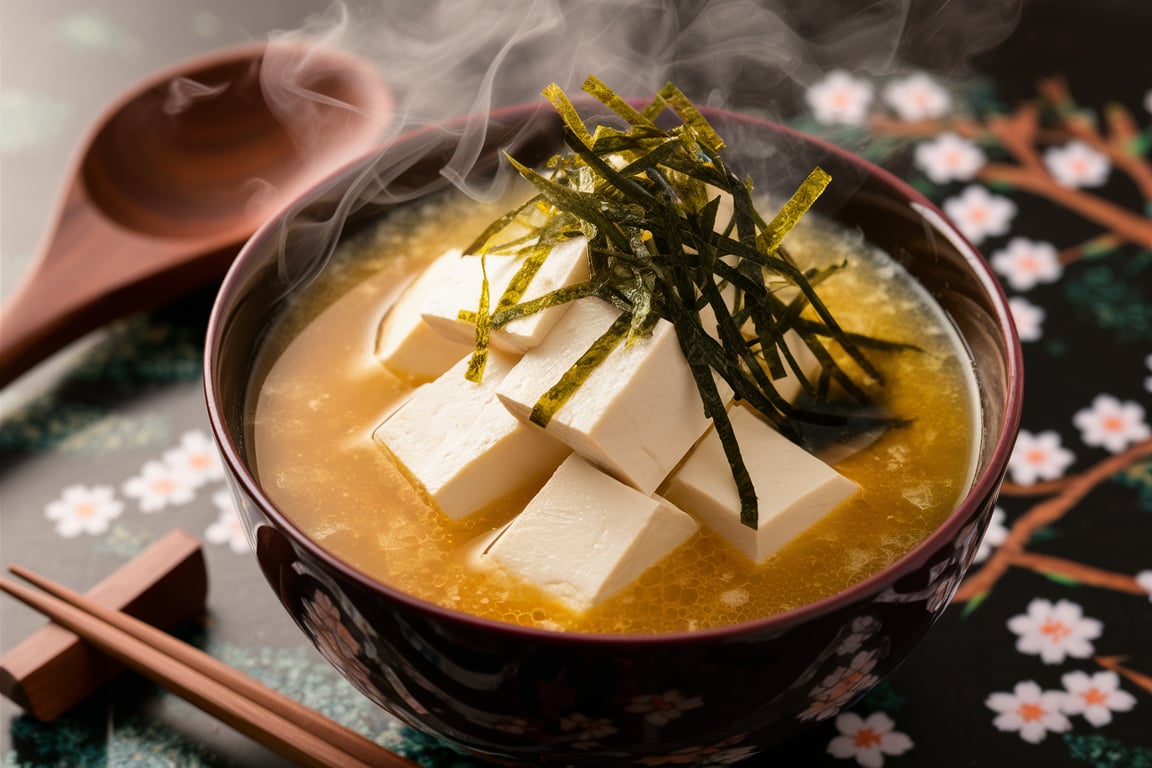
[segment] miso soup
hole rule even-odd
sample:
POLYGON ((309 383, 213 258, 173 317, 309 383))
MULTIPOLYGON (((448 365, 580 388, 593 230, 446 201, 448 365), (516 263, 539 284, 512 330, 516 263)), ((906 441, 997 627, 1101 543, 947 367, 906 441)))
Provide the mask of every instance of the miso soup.
POLYGON ((916 349, 871 354, 886 381, 872 397, 907 424, 846 446, 831 446, 823 457, 863 490, 760 565, 754 564, 706 526, 630 586, 583 614, 574 613, 534 588, 474 567, 476 544, 508 522, 527 502, 534 489, 527 488, 459 522, 450 520, 430 504, 371 437, 378 424, 420 383, 391 374, 373 355, 378 320, 420 269, 451 247, 464 247, 505 207, 480 204, 453 192, 422 205, 399 209, 344 244, 321 276, 292 300, 261 349, 267 374, 249 393, 256 472, 273 502, 315 541, 348 564, 383 583, 427 601, 494 620, 567 631, 607 633, 644 633, 695 630, 765 617, 826 597, 888 566, 940 525, 965 493, 972 478, 978 430, 977 398, 971 362, 950 322, 900 265, 856 235, 810 215, 787 238, 790 254, 805 268, 843 262, 848 266, 820 285, 821 297, 843 327, 855 333, 914 344, 916 349))

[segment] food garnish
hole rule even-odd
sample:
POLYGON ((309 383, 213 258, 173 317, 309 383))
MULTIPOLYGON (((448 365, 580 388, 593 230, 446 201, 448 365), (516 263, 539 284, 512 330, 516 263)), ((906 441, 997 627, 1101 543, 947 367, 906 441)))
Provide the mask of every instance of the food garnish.
MULTIPOLYGON (((612 348, 648 336, 659 318, 671 322, 698 389, 703 407, 722 443, 740 494, 742 524, 758 527, 757 499, 713 374, 723 379, 734 392, 792 441, 805 445, 801 424, 833 425, 845 422, 843 407, 820 409, 832 394, 866 406, 869 396, 837 360, 832 350, 839 348, 874 386, 884 383, 882 375, 863 352, 866 347, 888 349, 904 346, 845 332, 821 300, 815 288, 845 265, 838 264, 819 270, 800 269, 782 243, 832 180, 817 166, 768 222, 755 208, 751 181, 738 178, 723 160, 724 142, 693 104, 671 82, 640 110, 592 76, 582 89, 611 110, 627 127, 599 124, 591 129, 562 89, 552 84, 543 93, 561 116, 567 152, 550 158, 539 172, 509 156, 509 161, 537 192, 527 202, 493 221, 465 252, 479 255, 515 253, 524 256, 518 272, 502 295, 492 298, 485 279, 476 309, 460 311, 459 318, 475 325, 475 344, 466 375, 472 382, 481 380, 488 353, 488 334, 517 318, 586 296, 596 296, 618 307, 623 315, 536 404, 530 419, 542 427, 612 348), (590 279, 521 302, 526 287, 556 243, 579 235, 588 239, 590 279), (786 332, 796 333, 819 363, 818 375, 809 378, 785 342, 786 332), (803 406, 779 395, 774 382, 789 374, 801 382, 803 406), (658 126, 670 113, 679 121, 670 128, 658 126), (719 220, 724 201, 730 201, 730 219, 719 220)), ((869 428, 895 421, 868 417, 869 428)))

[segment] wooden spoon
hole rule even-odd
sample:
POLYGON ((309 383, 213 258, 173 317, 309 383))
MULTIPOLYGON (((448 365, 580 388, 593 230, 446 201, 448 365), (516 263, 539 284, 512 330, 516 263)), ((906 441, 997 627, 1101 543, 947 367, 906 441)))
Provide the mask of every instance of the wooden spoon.
POLYGON ((95 124, 75 162, 50 235, 23 282, 0 309, 0 388, 89 330, 134 311, 153 308, 223 276, 242 242, 293 198, 373 145, 381 136, 392 105, 390 93, 369 63, 347 54, 300 43, 277 43, 228 49, 187 62, 152 77, 124 95, 95 124))

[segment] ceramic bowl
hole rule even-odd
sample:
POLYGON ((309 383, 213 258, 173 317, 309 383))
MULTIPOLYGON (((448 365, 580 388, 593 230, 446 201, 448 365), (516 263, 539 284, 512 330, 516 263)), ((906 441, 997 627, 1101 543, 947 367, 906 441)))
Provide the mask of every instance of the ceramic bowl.
MULTIPOLYGON (((362 199, 375 170, 394 165, 389 158, 406 158, 392 186, 422 191, 454 150, 454 131, 427 131, 401 140, 317 187, 248 242, 222 287, 209 328, 206 353, 206 395, 211 424, 262 570, 287 611, 330 662, 361 692, 406 723, 477 755, 505 762, 569 765, 646 765, 692 761, 694 755, 730 760, 751 755, 839 712, 897 667, 940 616, 974 556, 991 514, 1019 424, 1022 384, 1020 349, 1003 294, 985 261, 928 200, 891 175, 841 150, 757 118, 710 111, 706 114, 730 144, 729 164, 765 189, 776 175, 798 180, 819 163, 837 180, 817 208, 896 256, 940 303, 964 338, 979 376, 982 428, 977 472, 969 493, 940 527, 889 568, 837 594, 783 614, 735 626, 696 632, 643 636, 578 635, 515 627, 446 610, 401 593, 350 568, 307 537, 266 495, 253 468, 245 406, 256 351, 284 294, 284 266, 307 264, 332 245, 322 223, 347 212, 346 233, 369 223, 393 202, 346 203, 350 191, 362 199)), ((521 158, 543 157, 559 147, 559 123, 549 111, 533 106, 492 114, 481 161, 509 142, 521 158)))

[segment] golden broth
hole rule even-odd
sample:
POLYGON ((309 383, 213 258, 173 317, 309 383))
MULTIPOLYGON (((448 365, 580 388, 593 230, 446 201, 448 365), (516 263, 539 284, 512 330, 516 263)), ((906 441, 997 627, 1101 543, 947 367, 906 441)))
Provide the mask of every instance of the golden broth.
POLYGON ((880 395, 890 412, 914 421, 834 465, 864 489, 762 565, 753 564, 705 528, 625 590, 583 615, 575 615, 533 588, 469 568, 467 553, 483 535, 507 522, 532 494, 456 523, 431 508, 372 439, 373 429, 414 384, 391 374, 372 356, 378 320, 421 266, 451 247, 463 247, 507 206, 487 206, 453 197, 394 213, 377 228, 345 243, 333 264, 282 315, 261 352, 269 362, 267 376, 249 394, 257 472, 269 496, 300 528, 336 556, 375 579, 430 602, 501 621, 584 632, 660 632, 698 629, 740 622, 788 610, 832 594, 892 563, 942 522, 970 483, 976 430, 975 387, 970 363, 949 323, 897 265, 845 233, 807 219, 785 242, 801 264, 849 260, 851 266, 820 286, 821 295, 841 324, 853 332, 916 343, 922 351, 871 354, 888 381, 880 395))

